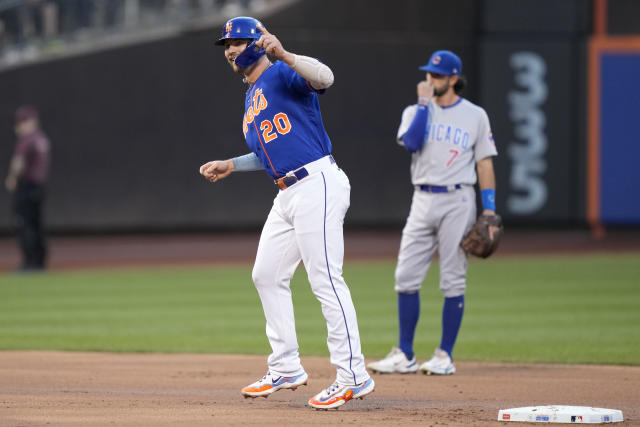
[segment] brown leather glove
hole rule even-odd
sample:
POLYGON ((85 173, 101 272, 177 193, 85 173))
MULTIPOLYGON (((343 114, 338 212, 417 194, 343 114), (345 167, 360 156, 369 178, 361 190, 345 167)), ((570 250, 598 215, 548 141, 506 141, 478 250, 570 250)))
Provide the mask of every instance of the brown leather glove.
POLYGON ((467 252, 478 257, 486 258, 493 254, 497 248, 504 232, 504 229, 501 217, 497 215, 480 215, 467 235, 463 239, 461 243, 462 248, 467 252))

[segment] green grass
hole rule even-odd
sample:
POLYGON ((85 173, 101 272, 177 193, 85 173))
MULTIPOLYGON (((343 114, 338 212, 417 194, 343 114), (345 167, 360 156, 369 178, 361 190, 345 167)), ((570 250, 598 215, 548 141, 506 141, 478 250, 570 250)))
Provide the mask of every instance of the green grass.
MULTIPOLYGON (((42 275, 0 276, 0 349, 22 349, 157 352, 194 352, 268 354, 270 350, 264 331, 264 318, 259 300, 250 278, 251 265, 243 267, 175 268, 96 271, 55 272, 42 275)), ((455 352, 456 360, 624 364, 640 366, 640 253, 605 255, 504 258, 497 257, 486 261, 475 260, 470 264, 465 316, 455 352)), ((393 290, 394 261, 368 263, 347 263, 344 272, 356 305, 364 353, 369 358, 384 356, 397 340, 396 294, 393 290)), ((319 304, 311 294, 303 269, 299 268, 292 282, 301 355, 326 355, 326 328, 319 304)), ((422 360, 439 344, 442 297, 438 289, 438 270, 434 264, 421 292, 422 309, 414 348, 422 360)))

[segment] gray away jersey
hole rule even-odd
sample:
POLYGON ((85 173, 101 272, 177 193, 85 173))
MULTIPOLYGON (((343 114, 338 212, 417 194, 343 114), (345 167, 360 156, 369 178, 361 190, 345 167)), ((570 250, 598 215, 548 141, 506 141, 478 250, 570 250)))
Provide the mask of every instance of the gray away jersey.
MULTIPOLYGON (((492 136, 488 117, 484 109, 461 97, 458 102, 450 106, 440 107, 432 99, 428 105, 428 116, 425 134, 425 143, 421 149, 412 154, 411 167, 411 178, 414 185, 445 185, 465 184, 474 185, 477 179, 475 163, 485 158, 498 155, 492 136)), ((403 112, 400 126, 397 135, 397 141, 400 145, 405 146, 401 138, 409 128, 417 111, 417 105, 409 105, 403 112)))

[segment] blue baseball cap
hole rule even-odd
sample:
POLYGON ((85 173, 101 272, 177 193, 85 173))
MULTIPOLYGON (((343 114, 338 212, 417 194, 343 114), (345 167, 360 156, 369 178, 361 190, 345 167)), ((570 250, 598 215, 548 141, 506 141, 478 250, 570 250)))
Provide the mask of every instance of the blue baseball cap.
POLYGON ((426 65, 419 67, 420 70, 445 75, 460 75, 462 71, 462 63, 459 57, 451 51, 444 50, 440 50, 433 53, 426 65))

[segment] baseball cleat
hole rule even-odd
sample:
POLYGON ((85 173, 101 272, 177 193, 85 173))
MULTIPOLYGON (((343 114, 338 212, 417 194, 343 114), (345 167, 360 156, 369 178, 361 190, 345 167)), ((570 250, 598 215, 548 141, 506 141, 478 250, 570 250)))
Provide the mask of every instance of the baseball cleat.
POLYGON ((295 390, 299 386, 307 384, 308 376, 306 372, 303 372, 299 375, 288 377, 272 375, 269 371, 267 374, 259 380, 245 387, 241 390, 241 394, 245 396, 245 398, 266 397, 275 392, 281 389, 286 389, 295 390))
POLYGON ((421 365, 419 369, 426 375, 451 375, 456 373, 456 369, 450 356, 442 349, 439 348, 435 350, 434 354, 431 359, 421 365))
POLYGON ((360 399, 374 391, 375 384, 372 378, 369 378, 368 380, 358 385, 342 385, 336 382, 326 389, 311 398, 308 403, 312 407, 318 409, 330 409, 337 408, 343 405, 348 401, 352 399, 360 399))
POLYGON ((384 359, 370 363, 366 366, 375 373, 400 373, 404 374, 411 373, 415 373, 418 371, 418 367, 415 356, 410 361, 404 352, 399 347, 394 347, 388 355, 384 359))

